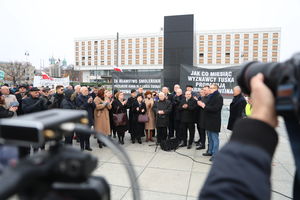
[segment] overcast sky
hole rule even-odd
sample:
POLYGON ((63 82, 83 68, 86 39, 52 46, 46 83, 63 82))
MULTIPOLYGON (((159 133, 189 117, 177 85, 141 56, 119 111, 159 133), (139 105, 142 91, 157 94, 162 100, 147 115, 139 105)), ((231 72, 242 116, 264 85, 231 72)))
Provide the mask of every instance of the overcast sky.
POLYGON ((38 67, 40 66, 40 60, 44 60, 46 66, 50 57, 61 58, 66 58, 69 64, 74 64, 74 38, 78 37, 115 35, 117 31, 121 34, 150 33, 157 33, 163 25, 163 17, 167 15, 194 14, 196 29, 201 30, 235 29, 246 28, 282 27, 281 52, 281 60, 287 59, 294 53, 300 50, 300 0, 183 0, 153 0, 149 1, 139 0, 39 0, 0 0, 0 61, 25 61, 25 51, 29 52, 28 60, 38 67))

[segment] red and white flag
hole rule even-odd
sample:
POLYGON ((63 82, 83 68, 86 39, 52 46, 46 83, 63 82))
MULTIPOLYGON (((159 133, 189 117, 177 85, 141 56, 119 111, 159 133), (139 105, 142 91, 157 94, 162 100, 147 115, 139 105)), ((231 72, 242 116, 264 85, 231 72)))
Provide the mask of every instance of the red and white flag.
POLYGON ((117 67, 114 67, 114 71, 121 72, 123 72, 123 70, 117 67))
POLYGON ((42 76, 42 79, 53 80, 53 78, 52 78, 45 73, 46 72, 41 72, 42 76))

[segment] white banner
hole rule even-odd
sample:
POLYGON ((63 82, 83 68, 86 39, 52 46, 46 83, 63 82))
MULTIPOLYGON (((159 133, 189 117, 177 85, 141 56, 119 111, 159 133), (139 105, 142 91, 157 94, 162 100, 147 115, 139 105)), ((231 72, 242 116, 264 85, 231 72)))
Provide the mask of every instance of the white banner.
POLYGON ((42 76, 34 76, 33 86, 36 87, 42 87, 42 86, 46 87, 48 86, 50 88, 55 88, 56 85, 63 85, 65 87, 69 85, 70 83, 69 76, 64 78, 53 78, 53 80, 43 79, 42 80, 42 76))

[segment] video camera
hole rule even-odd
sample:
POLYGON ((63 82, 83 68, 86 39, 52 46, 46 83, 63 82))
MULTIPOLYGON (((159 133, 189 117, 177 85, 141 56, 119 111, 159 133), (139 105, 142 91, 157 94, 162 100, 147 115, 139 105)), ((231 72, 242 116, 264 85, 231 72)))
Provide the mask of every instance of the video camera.
MULTIPOLYGON (((97 158, 72 147, 67 145, 63 145, 62 141, 63 137, 75 132, 79 134, 93 134, 115 152, 124 163, 130 178, 132 188, 138 188, 137 183, 135 180, 136 175, 128 156, 122 148, 115 143, 109 138, 100 133, 93 131, 87 126, 88 122, 86 111, 54 109, 26 115, 17 118, 0 120, 0 142, 4 144, 10 144, 18 146, 29 146, 39 147, 49 140, 50 146, 48 151, 44 151, 33 155, 19 162, 16 166, 7 168, 0 177, 0 199, 6 199, 16 194, 23 200, 42 199, 56 199, 54 200, 65 199, 77 200, 81 199, 96 200, 110 200, 110 187, 103 177, 92 177, 91 174, 97 167, 97 158)), ((139 190, 132 190, 134 199, 140 199, 139 190)))

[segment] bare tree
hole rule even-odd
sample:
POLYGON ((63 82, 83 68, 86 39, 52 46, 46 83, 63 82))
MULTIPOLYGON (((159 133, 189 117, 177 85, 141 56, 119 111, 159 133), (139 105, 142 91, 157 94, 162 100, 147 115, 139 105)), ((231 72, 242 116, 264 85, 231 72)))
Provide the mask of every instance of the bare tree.
POLYGON ((2 64, 0 66, 0 70, 4 71, 5 73, 5 80, 14 82, 12 83, 14 84, 19 84, 29 81, 28 72, 32 70, 30 69, 32 68, 31 64, 27 63, 15 62, 10 62, 12 63, 8 63, 2 64))

